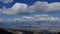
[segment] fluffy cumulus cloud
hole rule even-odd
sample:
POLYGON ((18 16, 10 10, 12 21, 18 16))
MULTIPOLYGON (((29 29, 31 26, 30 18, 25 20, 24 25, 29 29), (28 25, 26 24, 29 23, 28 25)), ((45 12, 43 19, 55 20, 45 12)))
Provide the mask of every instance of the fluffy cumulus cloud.
POLYGON ((28 11, 28 5, 23 3, 18 3, 14 4, 15 5, 11 8, 8 8, 8 9, 4 6, 2 10, 2 12, 3 14, 14 15, 22 13, 27 13, 28 11))
POLYGON ((11 7, 13 8, 6 9, 8 8, 3 8, 2 11, 2 13, 12 15, 14 15, 22 13, 26 13, 37 12, 41 11, 48 12, 56 11, 60 11, 60 2, 56 2, 52 3, 44 2, 39 1, 35 2, 32 6, 31 4, 30 6, 24 3, 16 3, 11 7))
POLYGON ((56 2, 48 4, 49 11, 60 11, 60 2, 56 2))
POLYGON ((38 1, 36 2, 32 5, 32 9, 34 9, 36 11, 46 11, 47 8, 48 10, 48 3, 46 2, 42 2, 38 1))
POLYGON ((28 5, 23 3, 17 3, 11 8, 14 10, 18 12, 19 13, 26 13, 28 9, 28 5))
POLYGON ((14 1, 12 0, 0 0, 0 2, 6 3, 10 3, 14 1))

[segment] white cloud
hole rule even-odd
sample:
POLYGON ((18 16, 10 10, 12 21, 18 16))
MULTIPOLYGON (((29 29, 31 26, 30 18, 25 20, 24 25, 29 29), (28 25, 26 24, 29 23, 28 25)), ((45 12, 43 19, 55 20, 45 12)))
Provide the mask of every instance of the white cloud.
POLYGON ((48 12, 55 11, 60 11, 60 2, 52 2, 54 3, 42 2, 38 1, 33 4, 31 9, 33 9, 35 11, 44 11, 48 12))
POLYGON ((0 2, 6 3, 10 3, 14 1, 12 0, 0 0, 0 2))
POLYGON ((15 5, 11 8, 8 8, 8 9, 4 6, 2 10, 2 12, 3 14, 14 15, 22 13, 27 13, 28 9, 28 5, 23 3, 18 3, 14 4, 15 5))
POLYGON ((48 4, 49 11, 60 11, 60 2, 56 2, 48 4))
POLYGON ((46 11, 48 7, 48 3, 46 2, 42 2, 38 1, 36 2, 32 5, 35 11, 46 11))
POLYGON ((7 19, 3 18, 2 20, 0 17, 0 21, 3 20, 1 21, 12 22, 16 22, 19 21, 17 22, 26 21, 55 21, 53 22, 58 21, 60 21, 60 18, 54 17, 50 17, 47 15, 36 15, 34 16, 23 16, 19 18, 7 19))
POLYGON ((16 13, 14 12, 13 11, 11 8, 8 9, 4 6, 1 13, 3 14, 14 15, 16 13))
POLYGON ((5 8, 1 9, 3 10, 2 13, 10 15, 14 15, 22 13, 26 13, 37 12, 42 11, 49 12, 56 11, 60 11, 60 2, 56 2, 52 3, 44 2, 39 1, 35 2, 32 6, 31 4, 30 6, 24 3, 16 3, 11 7, 13 8, 5 9, 7 8, 3 9, 5 8))
POLYGON ((50 17, 47 15, 37 15, 33 16, 29 17, 31 16, 22 16, 21 18, 17 18, 20 19, 22 21, 60 21, 60 19, 56 17, 50 17))
POLYGON ((27 12, 28 8, 28 5, 24 3, 17 3, 11 8, 14 10, 18 12, 19 13, 23 13, 27 12))

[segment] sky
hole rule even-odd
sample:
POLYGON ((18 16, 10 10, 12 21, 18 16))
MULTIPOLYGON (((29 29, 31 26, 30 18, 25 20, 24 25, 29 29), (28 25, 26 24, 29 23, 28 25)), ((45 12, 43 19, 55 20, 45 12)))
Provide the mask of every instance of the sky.
POLYGON ((54 31, 60 31, 60 0, 0 0, 0 25, 1 25, 0 28, 1 26, 6 27, 10 27, 10 25, 13 29, 14 27, 17 28, 15 27, 19 28, 21 23, 22 24, 24 24, 20 26, 22 26, 26 27, 24 26, 30 26, 42 28, 39 30, 44 29, 49 29, 51 32, 50 28, 51 29, 54 31), (1 24, 2 22, 4 24, 1 24), (36 22, 37 21, 39 22, 36 22), (41 21, 42 21, 42 22, 41 23, 41 21), (43 23, 43 24, 42 25, 42 23, 43 23), (13 25, 12 26, 12 24, 13 24, 13 25), (15 26, 15 24, 16 24, 16 25, 15 26), (34 25, 31 25, 32 24, 34 25), (39 24, 39 25, 38 26, 38 24, 39 24), (40 26, 40 24, 41 24, 41 25, 40 26))
POLYGON ((4 4, 4 5, 9 8, 9 7, 12 7, 12 5, 14 5, 16 2, 19 2, 19 3, 25 3, 29 5, 31 5, 37 1, 43 1, 43 2, 45 1, 49 3, 52 3, 52 2, 60 2, 60 0, 22 0, 22 1, 21 0, 13 0, 13 2, 12 3, 5 4, 6 3, 0 2, 0 8, 2 8, 4 4), (2 7, 1 7, 2 6, 2 7))
MULTIPOLYGON (((6 19, 7 19, 20 18, 25 16, 25 18, 28 17, 28 18, 36 16, 37 15, 44 15, 44 19, 46 17, 60 18, 59 14, 60 16, 60 0, 0 0, 0 17, 6 19), (49 16, 46 16, 47 15, 49 16), (30 16, 31 17, 29 17, 29 16, 30 16)), ((51 18, 51 19, 52 19, 53 18, 51 18)))

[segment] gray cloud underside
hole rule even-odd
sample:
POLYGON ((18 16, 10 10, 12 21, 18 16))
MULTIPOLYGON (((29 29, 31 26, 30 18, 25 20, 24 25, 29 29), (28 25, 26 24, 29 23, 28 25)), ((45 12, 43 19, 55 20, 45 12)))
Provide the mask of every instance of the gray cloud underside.
POLYGON ((31 17, 27 16, 23 16, 19 18, 15 18, 11 19, 0 18, 0 25, 2 22, 2 26, 1 24, 0 27, 7 28, 11 28, 12 29, 13 28, 18 29, 22 29, 33 30, 31 31, 35 30, 36 31, 43 30, 41 31, 46 30, 52 32, 59 32, 60 30, 60 23, 59 25, 60 21, 60 18, 54 17, 50 17, 47 15, 36 15, 31 17), (30 26, 32 27, 29 27, 30 26), (25 28, 26 27, 28 28, 25 28))

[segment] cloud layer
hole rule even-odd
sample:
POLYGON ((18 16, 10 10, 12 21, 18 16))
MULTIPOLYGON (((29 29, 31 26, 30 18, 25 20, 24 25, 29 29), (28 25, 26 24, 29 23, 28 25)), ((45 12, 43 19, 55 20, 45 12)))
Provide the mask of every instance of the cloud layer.
POLYGON ((22 22, 20 21, 24 22, 22 21, 28 21, 26 22, 31 21, 55 21, 53 22, 58 21, 60 21, 60 18, 54 17, 50 17, 47 15, 37 15, 33 16, 23 16, 19 18, 8 19, 4 18, 0 18, 0 22, 22 22))
POLYGON ((8 9, 4 7, 3 6, 2 12, 3 14, 14 15, 24 13, 22 14, 26 13, 39 12, 41 11, 46 12, 59 11, 60 11, 60 2, 56 2, 52 3, 44 2, 39 1, 35 2, 32 6, 31 4, 30 6, 24 3, 16 3, 11 7, 13 8, 8 8, 8 9))
POLYGON ((10 3, 14 1, 12 0, 0 0, 0 2, 6 3, 10 3))
POLYGON ((33 30, 36 31, 42 30, 43 31, 44 30, 52 32, 59 32, 60 30, 60 18, 54 17, 50 17, 47 15, 36 15, 34 16, 23 16, 19 18, 8 19, 4 18, 0 18, 0 24, 2 23, 4 24, 0 25, 0 28, 2 27, 3 28, 9 28, 13 29, 11 28, 21 29, 25 29, 31 30, 31 28, 33 32, 33 30), (29 27, 30 26, 32 27, 29 27), (26 27, 27 27, 28 28, 26 28, 26 27))

